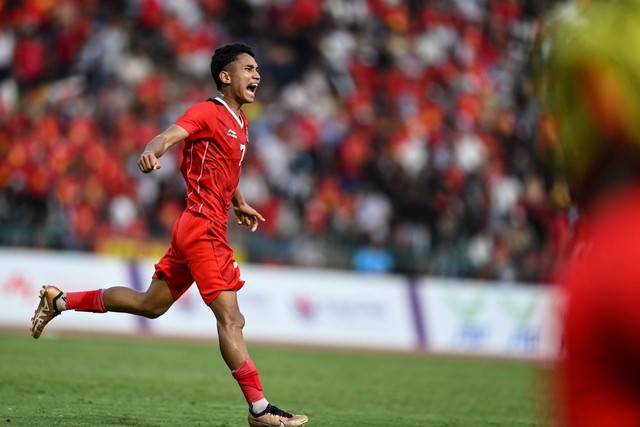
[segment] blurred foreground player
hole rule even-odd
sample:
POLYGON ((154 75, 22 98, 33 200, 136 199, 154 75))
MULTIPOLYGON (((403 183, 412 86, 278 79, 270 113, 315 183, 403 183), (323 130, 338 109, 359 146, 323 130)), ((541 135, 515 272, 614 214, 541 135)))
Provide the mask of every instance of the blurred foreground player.
POLYGON ((593 0, 564 6, 559 10, 550 26, 549 55, 546 70, 548 105, 557 125, 557 154, 579 213, 573 246, 560 274, 560 280, 566 291, 566 310, 562 321, 565 348, 558 365, 560 385, 560 419, 563 426, 578 427, 640 427, 640 0, 593 0))
POLYGON ((264 218, 244 200, 237 188, 243 159, 248 145, 248 122, 240 106, 253 102, 260 79, 259 70, 251 48, 243 44, 233 44, 216 49, 211 61, 211 72, 219 93, 215 98, 192 106, 165 131, 151 140, 138 160, 139 169, 145 174, 161 168, 159 159, 170 147, 184 140, 184 153, 181 171, 187 185, 186 208, 176 222, 170 248, 158 263, 150 285, 146 292, 138 292, 125 287, 114 287, 85 292, 64 292, 53 286, 44 286, 40 294, 40 301, 32 320, 31 336, 38 338, 49 321, 64 310, 99 312, 123 312, 154 318, 163 314, 195 281, 203 300, 211 309, 215 315, 221 353, 249 404, 249 426, 301 426, 307 422, 307 416, 290 414, 270 404, 263 394, 258 372, 248 353, 243 336, 244 317, 239 310, 236 293, 244 284, 226 236, 227 217, 232 204, 239 224, 249 226, 253 232, 264 218))

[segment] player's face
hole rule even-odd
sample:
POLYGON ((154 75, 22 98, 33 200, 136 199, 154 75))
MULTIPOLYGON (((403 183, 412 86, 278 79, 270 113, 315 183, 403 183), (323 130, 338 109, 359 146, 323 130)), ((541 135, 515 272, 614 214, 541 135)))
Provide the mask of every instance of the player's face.
POLYGON ((229 80, 229 94, 241 105, 245 103, 250 103, 254 101, 257 88, 260 82, 259 68, 254 58, 246 53, 243 53, 237 56, 236 60, 230 63, 227 68, 229 80))

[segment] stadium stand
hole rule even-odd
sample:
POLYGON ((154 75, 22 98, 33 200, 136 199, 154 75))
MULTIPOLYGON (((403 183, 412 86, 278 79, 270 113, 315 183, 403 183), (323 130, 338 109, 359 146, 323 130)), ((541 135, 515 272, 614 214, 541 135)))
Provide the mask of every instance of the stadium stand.
POLYGON ((179 175, 180 149, 171 150, 163 159, 163 169, 147 177, 138 172, 135 162, 146 142, 169 125, 189 104, 214 95, 208 64, 215 46, 241 40, 255 47, 263 79, 256 102, 244 108, 251 122, 251 148, 244 164, 241 191, 268 220, 255 234, 229 230, 240 261, 543 283, 567 236, 567 196, 549 170, 544 129, 529 72, 541 15, 550 1, 482 0, 279 0, 109 0, 9 1, 0 2, 0 174, 0 245, 91 251, 128 256, 159 256, 167 247, 173 222, 182 208, 184 193, 179 175))

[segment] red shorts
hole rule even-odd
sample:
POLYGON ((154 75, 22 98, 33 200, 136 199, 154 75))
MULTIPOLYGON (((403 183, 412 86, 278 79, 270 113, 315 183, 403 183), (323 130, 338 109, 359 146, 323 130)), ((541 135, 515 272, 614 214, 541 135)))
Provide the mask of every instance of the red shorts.
POLYGON ((223 227, 217 226, 212 220, 186 209, 176 221, 173 231, 171 246, 166 253, 155 266, 154 279, 161 279, 166 281, 172 294, 177 301, 195 281, 204 302, 208 305, 223 291, 237 291, 246 283, 240 279, 240 270, 237 263, 233 257, 233 251, 227 242, 226 233, 226 223, 223 227))

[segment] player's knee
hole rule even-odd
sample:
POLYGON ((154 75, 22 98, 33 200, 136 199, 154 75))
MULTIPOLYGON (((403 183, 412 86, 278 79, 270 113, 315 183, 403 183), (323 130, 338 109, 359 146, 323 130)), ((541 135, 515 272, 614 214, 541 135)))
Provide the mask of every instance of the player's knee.
POLYGON ((141 315, 150 319, 155 319, 161 316, 167 311, 168 307, 153 305, 148 304, 144 304, 141 310, 141 315))
POLYGON ((224 315, 218 317, 218 321, 222 327, 230 329, 243 329, 245 325, 245 319, 243 315, 239 312, 232 313, 228 313, 224 315))
POLYGON ((143 311, 142 315, 150 319, 155 319, 159 317, 167 311, 164 309, 155 308, 151 308, 143 311))
POLYGON ((171 306, 174 301, 172 298, 171 300, 165 295, 149 290, 148 291, 139 293, 139 297, 136 302, 138 314, 151 319, 157 318, 164 314, 171 306))

